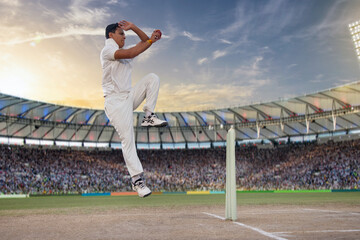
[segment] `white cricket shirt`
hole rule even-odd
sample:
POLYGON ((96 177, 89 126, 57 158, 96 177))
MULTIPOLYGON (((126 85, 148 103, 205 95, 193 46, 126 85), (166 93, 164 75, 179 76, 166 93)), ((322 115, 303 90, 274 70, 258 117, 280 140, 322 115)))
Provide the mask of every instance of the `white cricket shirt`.
POLYGON ((104 97, 111 94, 118 93, 130 92, 131 88, 132 59, 115 59, 114 56, 115 52, 120 48, 115 41, 111 38, 106 39, 104 48, 102 50, 100 55, 100 59, 103 71, 102 81, 102 85, 104 97))

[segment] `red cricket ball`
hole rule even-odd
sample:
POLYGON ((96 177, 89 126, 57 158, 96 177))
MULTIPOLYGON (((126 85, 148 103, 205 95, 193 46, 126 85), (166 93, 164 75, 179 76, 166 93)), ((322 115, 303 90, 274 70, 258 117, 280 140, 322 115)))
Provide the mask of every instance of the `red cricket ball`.
POLYGON ((160 39, 162 35, 162 32, 159 30, 156 30, 156 33, 157 31, 160 35, 160 39))

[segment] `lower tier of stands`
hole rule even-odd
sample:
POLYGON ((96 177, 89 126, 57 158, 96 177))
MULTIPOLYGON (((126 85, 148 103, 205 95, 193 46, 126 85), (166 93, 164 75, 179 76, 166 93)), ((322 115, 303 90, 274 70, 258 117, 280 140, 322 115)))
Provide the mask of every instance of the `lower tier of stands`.
MULTIPOLYGON (((29 148, 22 146, 0 145, 0 193, 5 194, 46 194, 116 192, 124 192, 131 191, 130 179, 123 159, 121 150, 103 151, 83 151, 68 149, 29 148)), ((360 139, 341 142, 329 142, 325 144, 309 143, 283 145, 268 149, 259 149, 255 147, 241 148, 236 148, 236 158, 237 188, 243 190, 289 190, 338 189, 358 189, 360 185, 360 139)), ((217 148, 213 149, 151 150, 139 150, 138 155, 143 164, 146 182, 154 192, 221 191, 225 189, 225 148, 217 148)))

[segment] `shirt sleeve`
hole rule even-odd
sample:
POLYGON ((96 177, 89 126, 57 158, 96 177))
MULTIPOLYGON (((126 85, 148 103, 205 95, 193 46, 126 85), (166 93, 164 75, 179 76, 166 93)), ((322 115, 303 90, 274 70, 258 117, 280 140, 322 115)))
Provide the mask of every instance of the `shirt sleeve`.
POLYGON ((105 60, 109 60, 114 61, 115 59, 114 55, 115 53, 115 52, 119 49, 113 46, 106 46, 108 47, 104 48, 103 55, 103 59, 105 60))

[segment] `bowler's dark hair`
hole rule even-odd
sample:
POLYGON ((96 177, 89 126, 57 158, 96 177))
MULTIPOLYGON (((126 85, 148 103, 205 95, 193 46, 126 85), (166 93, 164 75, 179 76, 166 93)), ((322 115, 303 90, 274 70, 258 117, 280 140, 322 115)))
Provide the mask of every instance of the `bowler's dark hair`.
POLYGON ((109 34, 110 32, 115 33, 116 29, 119 27, 118 24, 119 23, 115 23, 108 25, 106 28, 105 36, 107 40, 109 38, 109 34))

